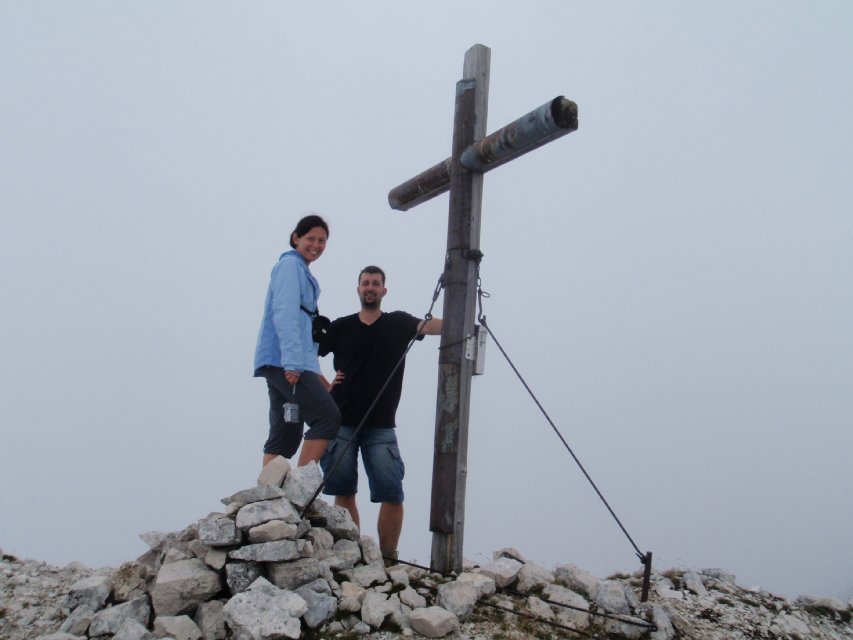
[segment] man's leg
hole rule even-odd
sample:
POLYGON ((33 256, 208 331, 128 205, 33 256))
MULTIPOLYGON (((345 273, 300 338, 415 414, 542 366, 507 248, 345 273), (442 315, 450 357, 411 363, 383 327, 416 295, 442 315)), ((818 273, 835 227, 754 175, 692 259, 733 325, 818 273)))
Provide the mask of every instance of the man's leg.
POLYGON ((356 525, 360 527, 360 520, 356 502, 356 497, 358 489, 358 456, 360 437, 356 437, 353 428, 348 426, 341 426, 335 439, 329 445, 319 461, 325 477, 325 485, 323 493, 327 495, 335 496, 335 504, 347 509, 356 525))
POLYGON ((380 550, 385 557, 395 559, 403 521, 403 501, 404 497, 402 484, 405 468, 398 448, 395 430, 391 428, 374 428, 368 430, 362 439, 361 446, 363 460, 370 487, 371 501, 381 503, 377 525, 380 550))
POLYGON ((335 505, 344 507, 348 510, 354 523, 360 528, 360 518, 356 501, 356 494, 346 496, 335 496, 335 505))
POLYGON ((397 558, 397 549, 402 527, 404 511, 403 504, 399 503, 383 502, 381 504, 378 519, 378 526, 379 544, 382 555, 395 559, 397 558))

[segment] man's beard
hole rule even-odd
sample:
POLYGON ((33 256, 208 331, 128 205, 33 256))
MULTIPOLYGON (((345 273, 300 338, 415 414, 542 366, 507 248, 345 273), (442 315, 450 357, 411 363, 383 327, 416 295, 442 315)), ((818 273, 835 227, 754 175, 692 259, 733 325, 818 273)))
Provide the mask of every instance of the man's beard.
POLYGON ((375 296, 372 301, 368 301, 363 295, 361 298, 361 304, 362 308, 368 310, 372 310, 379 309, 381 304, 381 298, 375 296))

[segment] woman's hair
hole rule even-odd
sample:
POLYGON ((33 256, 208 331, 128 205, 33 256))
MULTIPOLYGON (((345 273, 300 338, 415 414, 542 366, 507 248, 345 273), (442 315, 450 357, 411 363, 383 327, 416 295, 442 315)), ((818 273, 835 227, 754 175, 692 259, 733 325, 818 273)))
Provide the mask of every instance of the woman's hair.
POLYGON ((316 214, 312 214, 302 218, 297 224, 290 237, 290 246, 295 249, 296 245, 292 236, 301 237, 317 226, 325 230, 329 237, 329 229, 328 225, 323 218, 316 214))

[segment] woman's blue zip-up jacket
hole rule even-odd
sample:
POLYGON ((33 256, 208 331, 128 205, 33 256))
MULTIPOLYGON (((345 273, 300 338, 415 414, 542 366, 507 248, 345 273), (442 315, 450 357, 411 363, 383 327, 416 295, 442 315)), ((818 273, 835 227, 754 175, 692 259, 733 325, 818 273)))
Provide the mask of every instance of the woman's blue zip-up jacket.
POLYGON ((280 367, 286 370, 321 372, 317 353, 318 345, 312 339, 312 319, 299 305, 316 312, 320 289, 318 282, 310 272, 308 264, 297 251, 291 250, 282 254, 272 270, 254 360, 255 376, 259 375, 258 370, 264 366, 280 367))

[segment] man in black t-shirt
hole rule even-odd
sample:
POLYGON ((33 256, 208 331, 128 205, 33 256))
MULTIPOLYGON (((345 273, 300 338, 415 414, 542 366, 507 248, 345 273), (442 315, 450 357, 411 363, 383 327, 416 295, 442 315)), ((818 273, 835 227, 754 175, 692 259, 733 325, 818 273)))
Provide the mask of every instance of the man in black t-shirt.
POLYGON ((336 439, 329 444, 321 460, 321 465, 326 475, 324 493, 335 496, 335 504, 347 508, 356 524, 361 526, 356 502, 358 471, 357 458, 360 449, 371 492, 371 501, 381 503, 377 524, 380 549, 386 558, 396 558, 403 517, 403 494, 402 481, 405 469, 397 444, 395 415, 401 395, 405 361, 394 371, 412 340, 441 333, 442 321, 436 318, 425 321, 402 311, 386 313, 381 310, 381 302, 386 293, 384 271, 377 266, 367 266, 359 273, 357 291, 362 308, 358 313, 340 318, 331 323, 326 337, 319 346, 319 355, 334 354, 334 368, 337 373, 330 392, 341 410, 342 420, 336 439), (340 461, 341 453, 352 440, 340 461), (354 430, 361 424, 361 428, 356 435, 354 430), (367 414, 375 399, 373 409, 367 414), (387 387, 380 393, 387 380, 387 387))

